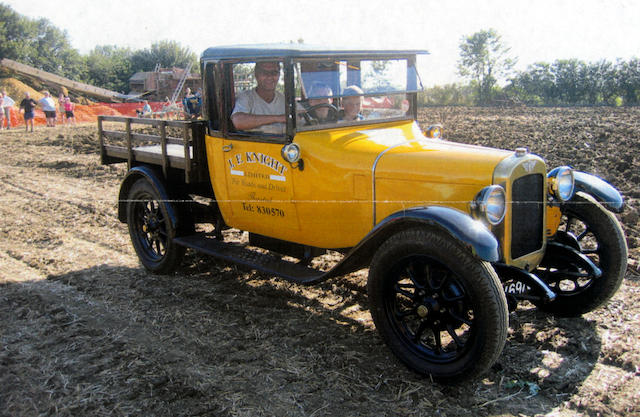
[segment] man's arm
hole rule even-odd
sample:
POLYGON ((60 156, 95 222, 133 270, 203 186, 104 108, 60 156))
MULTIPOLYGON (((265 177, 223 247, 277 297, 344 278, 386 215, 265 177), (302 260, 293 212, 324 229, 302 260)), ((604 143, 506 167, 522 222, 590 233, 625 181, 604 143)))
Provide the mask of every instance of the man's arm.
POLYGON ((286 118, 284 114, 278 115, 257 115, 241 112, 235 112, 231 117, 234 127, 238 130, 250 130, 264 125, 276 123, 286 123, 286 118))

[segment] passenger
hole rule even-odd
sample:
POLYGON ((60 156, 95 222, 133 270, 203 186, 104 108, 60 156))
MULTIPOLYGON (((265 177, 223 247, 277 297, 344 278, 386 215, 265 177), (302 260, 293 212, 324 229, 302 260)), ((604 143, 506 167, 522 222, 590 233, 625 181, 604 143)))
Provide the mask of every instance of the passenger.
POLYGON ((247 90, 238 94, 230 119, 237 130, 257 130, 266 133, 280 134, 284 133, 286 120, 285 111, 285 100, 284 95, 276 90, 280 74, 280 62, 257 62, 254 69, 257 86, 253 89, 247 90))
POLYGON ((351 85, 346 87, 343 91, 342 105, 343 109, 340 120, 345 122, 350 121, 357 121, 365 119, 361 113, 363 98, 362 94, 364 94, 363 90, 359 87, 355 85, 351 85))
POLYGON ((315 97, 308 100, 309 108, 319 105, 325 104, 326 106, 319 107, 308 113, 320 123, 331 121, 330 118, 337 117, 335 113, 331 114, 329 112, 332 105, 331 96, 333 96, 333 91, 328 85, 320 82, 314 82, 311 87, 307 97, 315 97))

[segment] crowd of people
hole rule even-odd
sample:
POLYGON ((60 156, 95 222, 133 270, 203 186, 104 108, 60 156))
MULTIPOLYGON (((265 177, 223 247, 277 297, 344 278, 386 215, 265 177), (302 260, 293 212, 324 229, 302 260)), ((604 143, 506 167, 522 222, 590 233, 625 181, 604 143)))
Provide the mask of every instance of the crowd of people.
MULTIPOLYGON (((75 106, 69 97, 61 93, 59 97, 57 107, 55 101, 48 91, 43 91, 44 97, 37 101, 31 97, 30 92, 25 92, 23 100, 19 104, 19 111, 23 118, 25 123, 25 131, 33 133, 34 127, 35 109, 39 107, 45 113, 46 127, 55 127, 56 123, 63 124, 76 124, 74 112, 75 106)), ((15 102, 4 89, 0 96, 0 129, 11 129, 11 118, 15 102)))
MULTIPOLYGON (((17 109, 15 108, 16 102, 3 90, 0 95, 0 129, 11 129, 12 113, 18 110, 25 123, 25 132, 34 131, 35 110, 40 109, 44 114, 47 127, 53 127, 57 125, 76 125, 75 106, 68 95, 61 93, 56 101, 49 91, 43 91, 43 97, 36 101, 29 92, 24 92, 24 98, 20 102, 17 109)), ((158 117, 179 118, 183 117, 188 120, 194 120, 199 118, 201 114, 202 100, 201 89, 194 93, 187 87, 181 107, 167 98, 159 111, 154 112, 146 99, 142 103, 142 107, 136 111, 138 117, 158 117)))

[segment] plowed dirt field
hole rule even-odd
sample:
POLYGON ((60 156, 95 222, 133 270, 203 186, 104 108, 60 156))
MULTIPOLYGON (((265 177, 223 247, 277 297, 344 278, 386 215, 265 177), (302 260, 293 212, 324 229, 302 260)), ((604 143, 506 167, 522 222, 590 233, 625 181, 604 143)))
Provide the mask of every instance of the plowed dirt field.
POLYGON ((619 218, 623 222, 630 250, 630 266, 621 289, 606 307, 575 319, 557 319, 525 306, 511 314, 508 342, 498 362, 481 380, 446 387, 412 373, 395 359, 377 335, 367 309, 365 270, 312 287, 303 287, 189 252, 180 273, 169 276, 150 275, 140 266, 129 241, 127 228, 116 219, 116 197, 125 166, 100 166, 96 129, 93 125, 51 128, 37 127, 33 134, 20 130, 0 131, 0 408, 0 416, 67 415, 102 415, 329 416, 640 415, 640 277, 637 270, 640 257, 640 156, 640 108, 537 109, 479 109, 459 108, 421 110, 421 125, 442 121, 448 140, 508 148, 523 146, 544 157, 550 166, 567 164, 602 177, 622 190, 628 205, 619 218))

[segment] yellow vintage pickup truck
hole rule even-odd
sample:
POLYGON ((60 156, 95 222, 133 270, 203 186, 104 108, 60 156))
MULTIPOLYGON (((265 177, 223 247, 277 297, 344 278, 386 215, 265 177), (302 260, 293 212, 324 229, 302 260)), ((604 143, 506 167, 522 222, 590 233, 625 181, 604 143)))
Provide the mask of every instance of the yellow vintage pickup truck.
POLYGON ((186 122, 100 116, 99 125, 102 163, 127 162, 129 170, 122 182, 118 202, 118 219, 128 224, 131 240, 143 266, 153 273, 172 273, 188 248, 299 283, 310 284, 368 267, 368 291, 371 313, 379 333, 394 354, 411 369, 444 382, 479 376, 496 362, 507 338, 508 314, 523 300, 555 315, 576 316, 600 307, 616 292, 626 271, 627 247, 621 227, 613 213, 623 210, 623 198, 611 185, 596 177, 564 166, 548 169, 544 161, 524 148, 503 150, 453 143, 442 139, 442 126, 434 125, 423 131, 417 123, 417 96, 421 83, 415 64, 420 50, 340 50, 288 44, 211 47, 201 55, 203 120, 186 122), (331 268, 314 268, 314 259, 329 251, 341 256, 331 268), (229 229, 249 232, 243 242, 229 239, 229 229))

